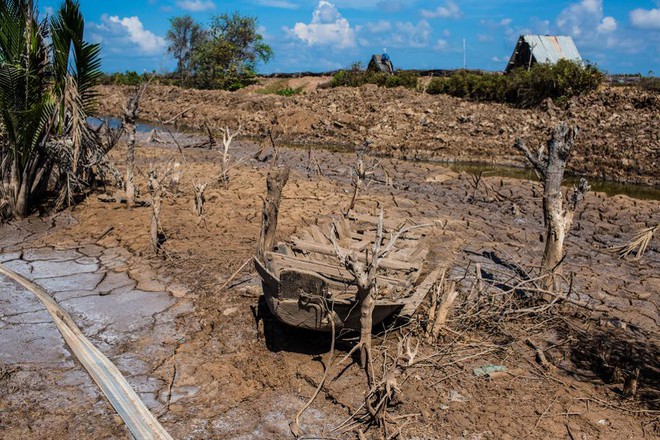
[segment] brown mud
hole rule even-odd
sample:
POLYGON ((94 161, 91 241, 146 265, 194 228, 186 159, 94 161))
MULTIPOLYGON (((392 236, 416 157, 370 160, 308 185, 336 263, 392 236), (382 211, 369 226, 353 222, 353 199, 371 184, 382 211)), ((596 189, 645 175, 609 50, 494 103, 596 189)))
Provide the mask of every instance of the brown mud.
MULTIPOLYGON (((566 245, 564 272, 571 281, 571 299, 589 303, 590 309, 558 303, 543 314, 512 308, 515 314, 482 320, 470 310, 469 290, 478 262, 484 282, 504 287, 521 267, 530 272, 539 265, 543 248, 539 183, 486 176, 475 190, 470 173, 453 171, 438 164, 380 159, 355 208, 374 215, 382 207, 388 219, 434 219, 440 226, 432 243, 428 265, 447 264, 461 292, 441 340, 433 345, 422 341, 428 313, 423 305, 415 321, 403 329, 375 329, 379 360, 396 353, 398 337, 421 341, 417 358, 425 360, 411 367, 399 378, 400 396, 391 411, 401 428, 400 438, 477 439, 559 438, 584 439, 658 438, 660 388, 660 250, 657 236, 641 260, 620 259, 607 248, 628 242, 639 229, 660 223, 660 202, 591 192, 580 207, 566 245), (637 396, 624 399, 616 370, 626 373, 640 368, 637 396), (473 369, 491 365, 506 366, 507 374, 478 378, 473 369), (537 362, 537 353, 525 342, 530 337, 543 349, 552 365, 547 371, 537 362)), ((268 164, 252 159, 261 146, 247 141, 233 144, 233 158, 242 162, 230 170, 228 190, 219 183, 221 153, 202 149, 183 149, 185 160, 173 145, 149 146, 143 133, 137 150, 138 184, 146 200, 146 172, 150 166, 181 162, 181 180, 163 202, 164 258, 154 258, 149 239, 150 207, 132 208, 108 200, 122 196, 113 187, 54 217, 19 221, 0 227, 0 255, 18 270, 46 285, 94 342, 109 355, 175 439, 292 438, 288 424, 317 386, 328 358, 329 337, 280 325, 264 308, 259 278, 249 265, 223 289, 219 289, 255 252, 268 164), (208 182, 206 212, 202 220, 193 213, 193 183, 208 182), (115 283, 104 288, 94 276, 111 272, 115 283), (74 285, 89 283, 82 290, 71 288, 70 276, 77 277, 74 285)), ((128 434, 118 417, 51 328, 34 299, 0 279, 0 331, 3 335, 0 361, 0 437, 8 439, 126 438, 128 434)), ((279 236, 283 238, 329 215, 341 213, 350 202, 353 153, 313 152, 322 176, 309 171, 307 150, 281 149, 279 163, 293 167, 280 210, 279 236)), ((319 438, 356 438, 356 431, 334 430, 362 404, 366 383, 362 369, 347 363, 333 368, 320 395, 301 419, 304 432, 319 438)), ((199 93, 158 86, 145 96, 143 118, 156 119, 149 108, 167 91, 195 95, 199 93)), ((107 106, 119 105, 119 91, 105 92, 107 106)), ((334 355, 342 358, 352 344, 349 334, 334 355)), ((125 152, 123 146, 112 152, 114 162, 122 165, 125 152)), ((425 97, 396 89, 387 95, 425 97)), ((181 145, 201 140, 190 136, 179 136, 181 145)), ((456 106, 482 106, 439 98, 456 106)), ((271 124, 264 109, 262 131, 271 124)), ((210 92, 219 105, 223 92, 210 92)), ((237 119, 217 120, 217 125, 231 124, 237 119)), ((379 438, 375 427, 367 435, 379 438)), ((531 137, 542 138, 529 126, 531 137)), ((235 94, 226 99, 248 99, 235 94)), ((268 95, 265 101, 284 99, 268 95)))
MULTIPOLYGON (((548 102, 536 109, 519 109, 500 104, 471 102, 443 95, 433 96, 402 88, 386 89, 368 85, 358 88, 320 88, 330 78, 298 78, 289 81, 291 87, 302 87, 306 93, 290 97, 256 93, 274 79, 237 92, 194 90, 165 86, 152 86, 141 105, 140 118, 152 121, 167 121, 173 118, 183 126, 200 128, 207 124, 214 128, 243 126, 245 135, 261 137, 275 124, 283 135, 282 142, 335 145, 351 149, 369 139, 376 154, 398 158, 440 161, 458 161, 525 166, 523 159, 512 147, 516 137, 521 136, 532 146, 544 144, 550 129, 562 121, 580 126, 581 134, 568 169, 572 174, 607 180, 660 186, 660 95, 636 88, 603 86, 600 91, 570 100, 565 109, 548 102)), ((99 88, 102 103, 97 112, 102 115, 120 115, 128 87, 104 86, 99 88)))

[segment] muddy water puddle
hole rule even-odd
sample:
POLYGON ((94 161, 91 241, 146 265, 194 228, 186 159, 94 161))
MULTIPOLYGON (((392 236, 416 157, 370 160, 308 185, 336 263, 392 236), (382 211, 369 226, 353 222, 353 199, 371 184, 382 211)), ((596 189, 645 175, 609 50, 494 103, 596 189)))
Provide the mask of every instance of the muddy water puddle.
MULTIPOLYGON (((529 169, 500 165, 465 162, 440 162, 440 164, 446 166, 452 170, 458 172, 464 172, 472 174, 478 174, 482 173, 484 177, 489 176, 515 178, 513 179, 538 181, 539 180, 533 170, 529 169)), ((587 178, 588 182, 594 192, 602 192, 610 196, 621 195, 625 195, 633 198, 645 200, 660 200, 660 188, 638 184, 627 184, 599 179, 587 178)), ((580 176, 565 176, 564 182, 565 186, 576 185, 580 182, 580 176)))

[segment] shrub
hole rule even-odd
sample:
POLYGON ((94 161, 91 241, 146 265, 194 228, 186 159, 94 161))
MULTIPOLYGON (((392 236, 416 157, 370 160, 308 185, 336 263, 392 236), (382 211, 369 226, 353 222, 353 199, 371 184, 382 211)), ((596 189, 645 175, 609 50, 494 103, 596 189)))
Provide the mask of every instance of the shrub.
POLYGON ((656 77, 644 77, 640 79, 638 85, 643 89, 649 91, 656 92, 660 92, 660 78, 656 77))
POLYGON ((449 77, 441 78, 435 78, 428 84, 427 93, 432 94, 443 94, 481 101, 491 101, 509 103, 521 107, 529 107, 537 105, 549 98, 560 102, 574 96, 578 96, 597 89, 604 79, 604 75, 595 67, 589 64, 585 65, 567 60, 561 60, 555 64, 536 64, 529 70, 522 68, 516 69, 505 75, 494 73, 475 73, 464 71, 460 71, 449 77))
POLYGON ((347 87, 359 87, 366 84, 374 84, 383 87, 391 88, 400 86, 412 89, 417 87, 419 76, 416 72, 398 71, 391 75, 386 73, 365 71, 362 68, 360 63, 356 63, 346 70, 341 70, 334 75, 329 86, 334 87, 344 86, 347 87))

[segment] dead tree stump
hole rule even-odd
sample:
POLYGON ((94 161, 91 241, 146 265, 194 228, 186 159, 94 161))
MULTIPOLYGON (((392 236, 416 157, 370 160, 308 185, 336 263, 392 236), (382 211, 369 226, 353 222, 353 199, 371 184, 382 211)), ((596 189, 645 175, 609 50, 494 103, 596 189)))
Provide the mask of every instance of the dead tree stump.
POLYGON ((578 187, 574 189, 566 202, 563 196, 561 186, 566 166, 578 132, 578 127, 568 127, 562 123, 553 130, 551 138, 547 144, 547 149, 540 148, 534 156, 519 137, 514 144, 515 148, 522 152, 538 174, 543 184, 543 212, 546 231, 545 238, 545 248, 541 266, 544 289, 555 292, 559 290, 560 265, 564 257, 563 247, 565 238, 570 230, 575 210, 589 188, 586 179, 581 179, 578 187))
POLYGON ((263 203, 261 230, 256 252, 256 258, 263 262, 265 253, 271 250, 275 243, 275 237, 278 221, 279 207, 281 202, 283 189, 289 179, 290 167, 278 168, 272 165, 266 178, 267 193, 263 203))
POLYGON ((366 179, 367 171, 365 164, 364 159, 368 145, 369 144, 365 143, 364 147, 360 148, 356 150, 357 158, 354 168, 355 176, 353 181, 354 191, 349 205, 345 213, 346 218, 349 214, 352 209, 353 210, 359 194, 359 192, 365 179, 366 179))
POLYGON ((205 190, 208 184, 207 183, 197 182, 199 183, 194 183, 193 187, 194 197, 194 211, 197 216, 201 218, 204 214, 205 202, 206 201, 205 196, 205 190))

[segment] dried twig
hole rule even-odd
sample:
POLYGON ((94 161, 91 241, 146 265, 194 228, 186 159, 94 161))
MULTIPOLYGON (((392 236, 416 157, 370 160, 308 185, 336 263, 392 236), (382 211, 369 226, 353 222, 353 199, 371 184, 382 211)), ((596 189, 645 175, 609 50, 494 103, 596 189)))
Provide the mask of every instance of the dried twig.
POLYGON ((632 253, 636 254, 634 260, 638 260, 642 258, 656 231, 660 228, 660 223, 658 225, 640 230, 635 235, 631 241, 624 245, 610 248, 611 251, 618 254, 621 259, 625 258, 632 253))

